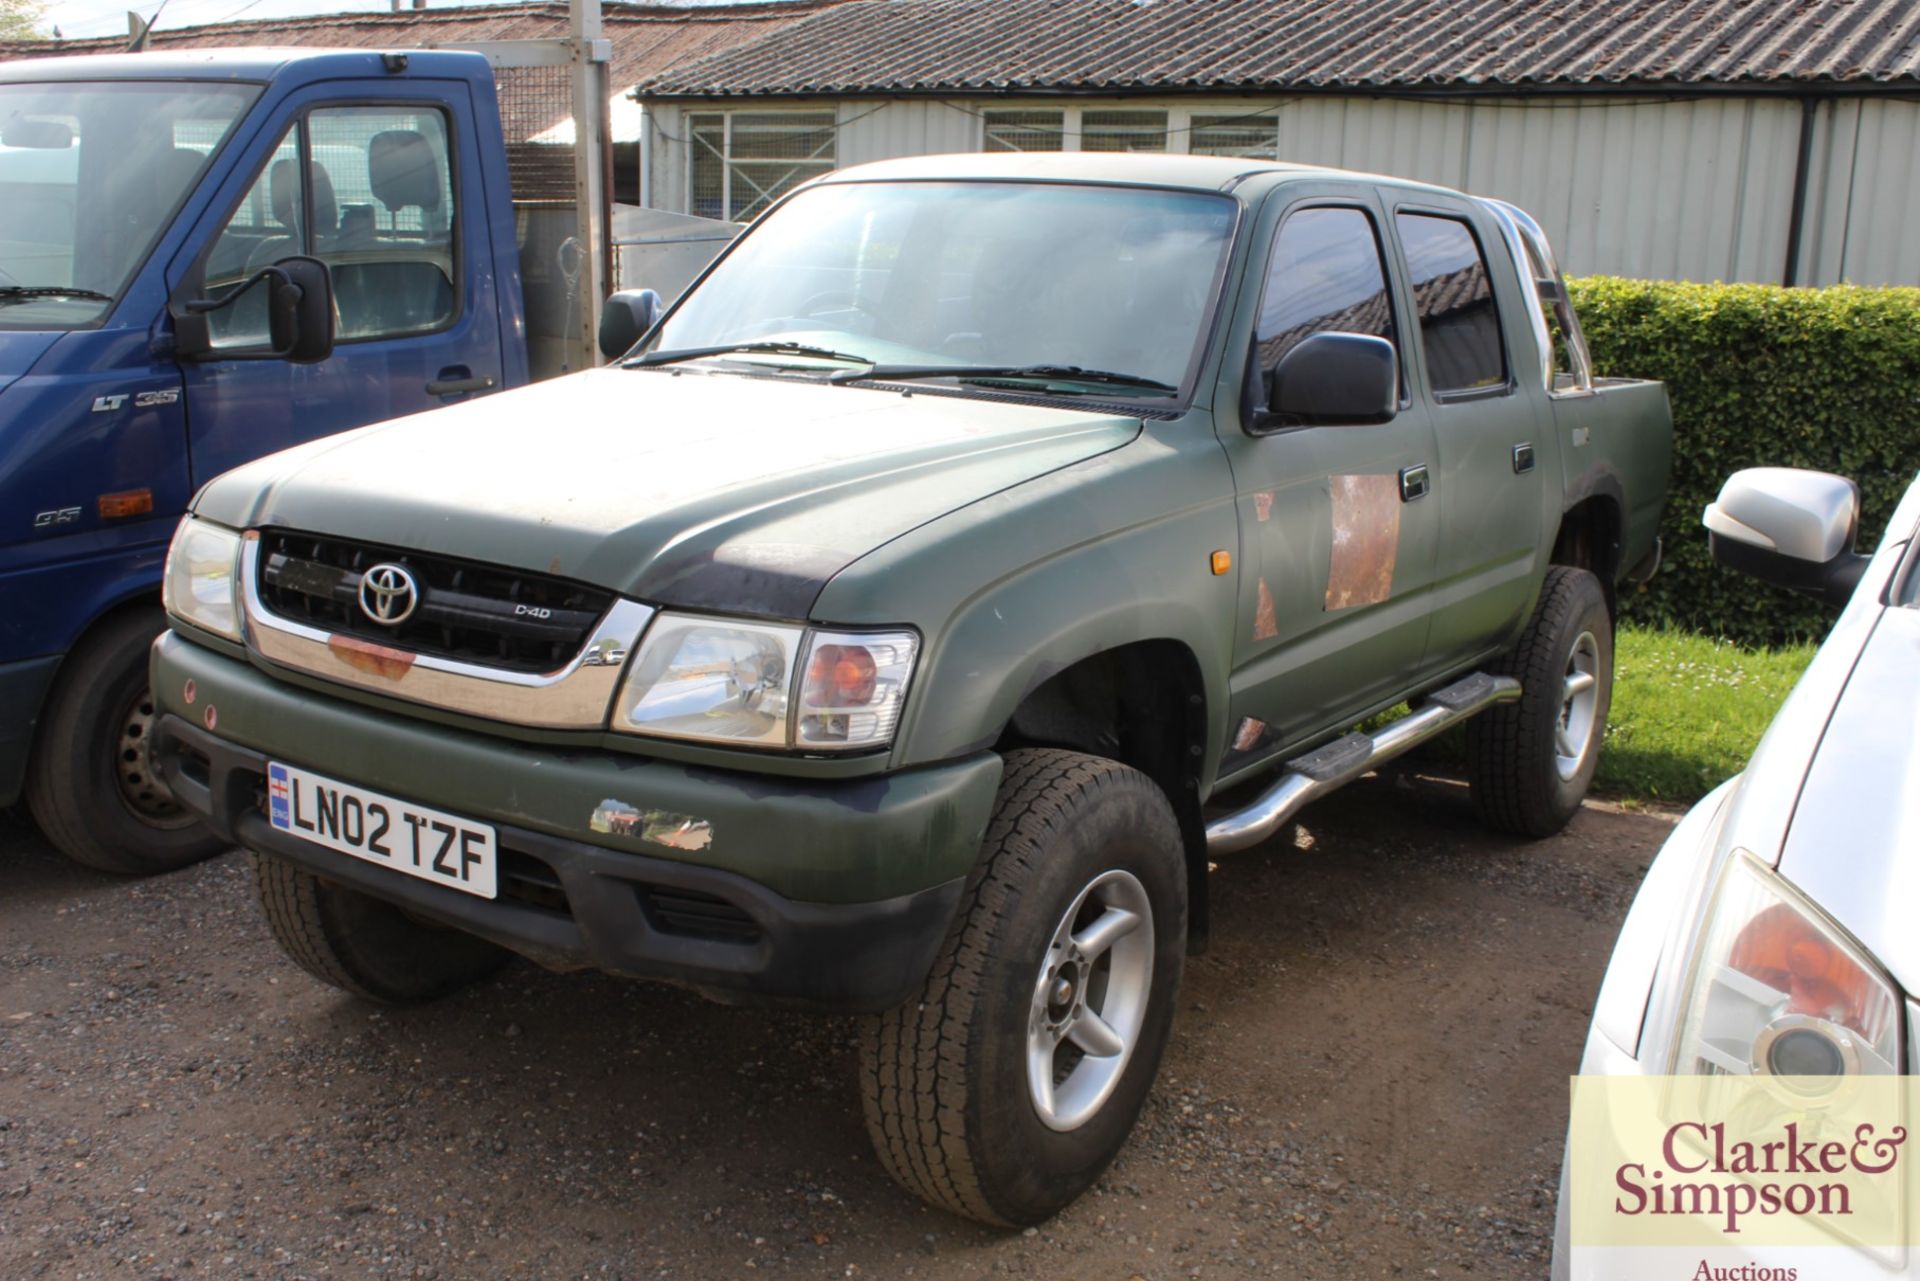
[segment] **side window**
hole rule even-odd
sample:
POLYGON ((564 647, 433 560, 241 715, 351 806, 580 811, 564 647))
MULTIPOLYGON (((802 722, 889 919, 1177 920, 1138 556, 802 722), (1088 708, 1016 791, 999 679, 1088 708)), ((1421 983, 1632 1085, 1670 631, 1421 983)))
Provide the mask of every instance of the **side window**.
POLYGON ((1264 287, 1256 333, 1261 371, 1271 371, 1288 351, 1313 334, 1336 331, 1380 337, 1398 345, 1381 250, 1372 219, 1363 210, 1347 207, 1322 207, 1296 211, 1289 216, 1277 236, 1264 287))
MULTIPOLYGON (((206 269, 206 292, 208 297, 222 297, 262 268, 284 257, 305 252, 305 239, 299 224, 304 216, 304 195, 300 181, 297 132, 291 128, 276 148, 269 162, 213 242, 206 269)), ((210 335, 215 348, 243 348, 264 345, 268 340, 267 290, 256 286, 228 307, 209 314, 210 335)))
MULTIPOLYGON (((278 260, 293 255, 313 255, 329 265, 335 289, 337 337, 344 342, 425 332, 444 326, 454 317, 454 202, 447 126, 438 110, 397 107, 342 107, 315 110, 284 136, 264 169, 214 240, 206 266, 206 294, 218 297, 278 260), (307 169, 300 167, 301 131, 306 132, 307 169)), ((214 347, 237 349, 264 345, 268 340, 266 289, 258 286, 209 318, 214 347)))
POLYGON ((309 117, 313 217, 312 254, 328 264, 334 281, 341 340, 380 338, 437 329, 453 319, 455 298, 454 232, 456 214, 445 116, 432 108, 346 107, 315 110, 309 117))
POLYGON ((1498 387, 1508 382, 1501 325, 1484 256, 1472 229, 1461 219, 1434 215, 1404 213, 1397 216, 1397 226, 1406 255, 1432 391, 1442 393, 1498 387))

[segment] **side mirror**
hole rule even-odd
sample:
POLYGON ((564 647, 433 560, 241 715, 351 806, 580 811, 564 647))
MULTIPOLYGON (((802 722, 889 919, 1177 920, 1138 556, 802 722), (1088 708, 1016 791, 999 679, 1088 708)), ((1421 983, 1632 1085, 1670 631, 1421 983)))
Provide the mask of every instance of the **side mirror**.
POLYGON ((1848 601, 1870 557, 1855 553, 1859 510, 1858 488, 1850 479, 1822 472, 1783 468, 1753 468, 1735 473, 1724 485, 1716 501, 1706 507, 1702 520, 1709 532, 1710 551, 1716 562, 1781 587, 1821 597, 1837 606, 1848 601))
POLYGON ((609 360, 615 359, 629 350, 655 326, 665 309, 661 296, 653 289, 615 292, 607 299, 598 328, 598 345, 603 356, 609 360))
POLYGON ((1310 335, 1287 352, 1267 377, 1267 407, 1256 416, 1256 427, 1295 425, 1362 425, 1388 422, 1397 414, 1399 395, 1396 348, 1379 337, 1344 332, 1327 332, 1310 335))
POLYGON ((293 363, 317 363, 330 357, 334 344, 334 303, 330 273, 325 264, 316 258, 293 255, 259 271, 219 299, 194 299, 175 309, 177 356, 192 359, 285 359, 293 363), (218 351, 214 346, 206 316, 229 306, 264 280, 268 289, 269 350, 218 351))

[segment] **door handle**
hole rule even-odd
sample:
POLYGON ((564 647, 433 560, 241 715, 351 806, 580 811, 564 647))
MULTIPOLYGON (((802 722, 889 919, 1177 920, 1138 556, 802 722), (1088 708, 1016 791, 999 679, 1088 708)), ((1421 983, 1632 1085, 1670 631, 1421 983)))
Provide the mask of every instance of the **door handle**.
POLYGON ((1419 464, 1403 468, 1399 474, 1400 491, 1403 502, 1412 502, 1426 496, 1430 489, 1429 472, 1427 465, 1419 464))
POLYGON ((1524 474, 1534 470, 1535 460, 1534 447, 1529 441, 1514 445, 1512 452, 1512 466, 1515 474, 1524 474))
POLYGON ((468 376, 450 378, 442 377, 425 383, 425 391, 431 395, 446 395, 489 390, 495 386, 495 379, 490 376, 468 376))

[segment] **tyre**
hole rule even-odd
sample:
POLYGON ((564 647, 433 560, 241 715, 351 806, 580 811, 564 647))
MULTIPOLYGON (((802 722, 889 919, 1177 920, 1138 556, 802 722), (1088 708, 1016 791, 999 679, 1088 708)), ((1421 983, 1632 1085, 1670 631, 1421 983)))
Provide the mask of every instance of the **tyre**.
POLYGON ((1028 1225, 1048 1218, 1086 1190, 1120 1151, 1148 1094, 1168 1037, 1183 967, 1186 927, 1186 871, 1177 822, 1165 795, 1145 774, 1108 760, 1061 750, 1010 751, 980 860, 943 949, 917 999, 862 1024, 860 1074, 866 1124, 883 1167, 908 1190, 954 1213, 998 1225, 1028 1225))
POLYGON ((510 952, 476 936, 425 922, 388 903, 325 880, 282 861, 250 852, 259 898, 272 935, 288 957, 314 977, 362 999, 389 1005, 412 1005, 434 1000, 491 975, 509 959, 510 952))
POLYGON ((156 713, 148 683, 148 652, 166 622, 158 608, 139 608, 110 617, 90 632, 65 660, 46 701, 29 766, 24 795, 34 819, 49 841, 74 860, 99 870, 126 875, 144 875, 180 868, 222 851, 226 845, 181 807, 151 767, 148 748, 156 713))
POLYGON ((1610 708, 1614 651, 1614 625, 1601 582, 1586 569, 1550 567, 1535 611, 1517 645, 1488 670, 1517 678, 1523 688, 1520 699, 1477 716, 1466 728, 1471 795, 1481 820, 1497 830, 1537 839, 1560 831, 1577 811, 1594 777, 1610 708))

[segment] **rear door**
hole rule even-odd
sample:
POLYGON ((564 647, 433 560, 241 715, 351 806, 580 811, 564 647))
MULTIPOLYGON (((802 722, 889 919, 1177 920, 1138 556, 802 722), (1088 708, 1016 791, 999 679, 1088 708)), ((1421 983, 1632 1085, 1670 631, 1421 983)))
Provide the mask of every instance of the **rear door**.
MULTIPOLYGON (((1285 427, 1259 433, 1237 429, 1221 433, 1234 470, 1241 536, 1242 586, 1235 649, 1233 732, 1222 772, 1244 769, 1308 736, 1350 723, 1415 680, 1427 640, 1427 600, 1439 527, 1438 506, 1426 496, 1424 477, 1435 455, 1428 417, 1407 393, 1404 380, 1400 408, 1392 421, 1378 425, 1285 427)), ((1254 337, 1262 375, 1308 335, 1335 330, 1383 337, 1401 347, 1410 314, 1390 284, 1383 210, 1368 187, 1318 183, 1293 198, 1269 244, 1254 337)))
POLYGON ((1518 374, 1525 319, 1515 304, 1518 283, 1492 222, 1468 202, 1422 192, 1417 201, 1395 203, 1392 222, 1418 324, 1407 344, 1414 376, 1425 389, 1437 452, 1432 487, 1441 523, 1426 667, 1449 671, 1503 646, 1523 620, 1537 582, 1546 489, 1540 457, 1552 444, 1543 435, 1544 393, 1530 391, 1518 374))
POLYGON ((290 98, 266 133, 273 141, 215 209, 175 292, 176 298, 234 298, 209 318, 215 351, 184 366, 195 483, 265 453, 356 426, 435 407, 501 385, 502 356, 475 136, 465 84, 424 81, 322 85, 290 98), (280 258, 303 254, 328 263, 335 290, 336 346, 330 359, 305 366, 267 357, 266 289, 245 282, 280 258))

